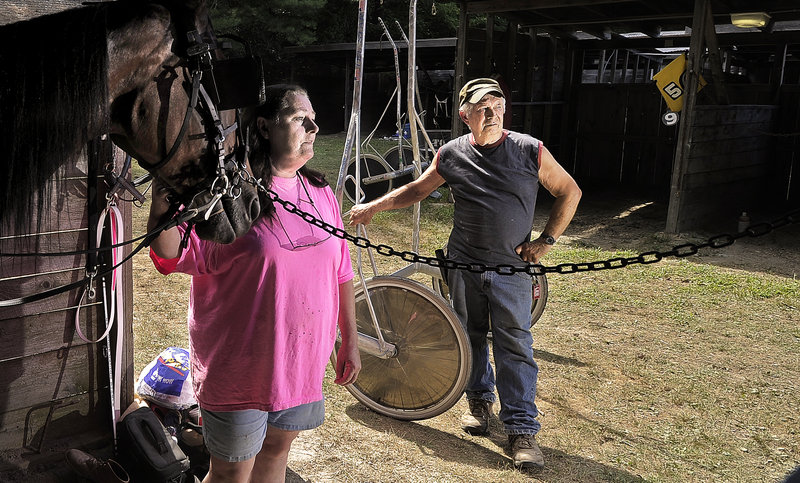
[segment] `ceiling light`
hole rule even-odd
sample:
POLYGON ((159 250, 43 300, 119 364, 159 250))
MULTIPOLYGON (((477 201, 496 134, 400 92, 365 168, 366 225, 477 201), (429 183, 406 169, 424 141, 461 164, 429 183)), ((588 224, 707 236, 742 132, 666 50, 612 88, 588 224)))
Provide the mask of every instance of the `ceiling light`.
POLYGON ((731 21, 734 26, 742 28, 756 28, 765 26, 771 17, 765 12, 748 12, 746 13, 731 13, 731 21))

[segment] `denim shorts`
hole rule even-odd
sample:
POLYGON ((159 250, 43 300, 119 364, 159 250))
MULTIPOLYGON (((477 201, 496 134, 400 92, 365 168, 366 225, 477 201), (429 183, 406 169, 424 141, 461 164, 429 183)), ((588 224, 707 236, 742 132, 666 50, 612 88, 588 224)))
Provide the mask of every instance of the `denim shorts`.
POLYGON ((207 448, 212 455, 227 462, 239 462, 248 460, 256 456, 261 448, 269 426, 288 431, 310 430, 323 424, 325 412, 323 400, 313 402, 282 410, 269 412, 252 409, 226 412, 208 411, 201 408, 204 440, 207 448))

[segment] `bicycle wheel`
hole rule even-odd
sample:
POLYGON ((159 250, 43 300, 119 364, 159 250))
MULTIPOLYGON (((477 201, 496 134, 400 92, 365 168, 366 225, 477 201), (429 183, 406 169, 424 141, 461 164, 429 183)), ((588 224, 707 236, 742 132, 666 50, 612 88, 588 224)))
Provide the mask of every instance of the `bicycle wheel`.
MULTIPOLYGON (((535 324, 541 316, 545 309, 549 292, 547 279, 545 274, 532 276, 532 293, 533 299, 531 313, 531 325, 535 324)), ((449 301, 450 297, 449 291, 446 280, 435 276, 431 278, 433 290, 444 298, 449 301)))
MULTIPOLYGON (((368 280, 366 284, 384 340, 397 346, 397 355, 388 359, 383 359, 361 352, 362 368, 356 383, 345 387, 358 401, 378 413, 401 420, 416 420, 434 417, 448 410, 460 399, 466 385, 470 369, 471 351, 467 336, 451 306, 443 299, 424 286, 412 280, 391 276, 380 276, 368 280)), ((377 335, 371 318, 363 289, 357 284, 356 294, 356 319, 359 332, 373 337, 377 335)))
MULTIPOLYGON (((403 146, 401 150, 397 145, 388 150, 383 154, 383 158, 395 171, 403 167, 413 164, 413 151, 411 147, 407 146, 403 146)), ((393 181, 395 186, 401 186, 409 183, 414 180, 412 172, 407 175, 403 176, 394 179, 393 181)))
POLYGON ((389 173, 393 171, 392 167, 383 159, 377 155, 369 154, 361 154, 360 173, 360 188, 364 195, 364 200, 357 200, 356 191, 356 184, 355 180, 356 170, 355 158, 351 158, 348 162, 346 170, 347 173, 344 184, 344 191, 350 201, 354 203, 371 201, 391 191, 393 187, 393 179, 388 179, 368 184, 364 184, 363 180, 369 177, 381 175, 389 173))

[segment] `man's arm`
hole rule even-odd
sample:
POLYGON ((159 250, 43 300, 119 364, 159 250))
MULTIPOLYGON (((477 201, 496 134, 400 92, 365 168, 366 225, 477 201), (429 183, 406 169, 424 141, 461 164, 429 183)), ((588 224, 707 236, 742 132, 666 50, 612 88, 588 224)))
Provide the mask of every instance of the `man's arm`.
POLYGON ((394 190, 379 198, 368 203, 355 205, 350 211, 349 225, 368 224, 376 213, 387 210, 403 208, 423 199, 446 181, 437 173, 438 161, 438 151, 432 163, 422 175, 414 181, 394 190))
MULTIPOLYGON (((542 144, 541 166, 539 172, 539 180, 541 185, 556 198, 549 217, 542 234, 557 239, 563 234, 575 214, 582 192, 575 181, 555 159, 549 151, 542 144)), ((546 243, 544 239, 540 238, 530 242, 526 242, 516 248, 522 259, 530 263, 537 263, 551 249, 552 245, 546 243)))

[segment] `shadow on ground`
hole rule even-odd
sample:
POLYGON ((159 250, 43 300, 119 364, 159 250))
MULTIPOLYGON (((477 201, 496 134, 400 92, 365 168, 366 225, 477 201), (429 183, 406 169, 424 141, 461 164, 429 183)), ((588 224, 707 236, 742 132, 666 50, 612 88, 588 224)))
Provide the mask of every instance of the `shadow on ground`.
MULTIPOLYGON (((493 415, 490 425, 490 435, 485 437, 463 435, 459 436, 412 421, 400 421, 380 415, 356 403, 347 407, 346 413, 352 420, 368 428, 382 432, 388 432, 419 446, 423 453, 443 460, 461 464, 476 471, 481 469, 494 470, 501 468, 512 469, 511 461, 505 453, 507 438, 502 432, 501 422, 493 415)), ((582 468, 582 481, 602 481, 635 482, 645 481, 636 475, 584 458, 546 447, 542 447, 546 463, 545 469, 526 471, 530 476, 542 481, 564 481, 564 475, 576 467, 582 468)))
MULTIPOLYGON (((628 250, 638 253, 669 250, 678 245, 705 242, 711 237, 722 234, 735 234, 738 230, 738 215, 734 214, 726 218, 712 219, 703 227, 686 233, 670 234, 665 232, 668 207, 667 202, 655 201, 642 197, 625 196, 606 191, 586 190, 576 214, 565 234, 572 242, 609 251, 621 251, 628 250)), ((687 258, 696 263, 704 263, 722 267, 762 272, 793 278, 800 276, 800 223, 795 221, 756 237, 747 236, 736 241, 733 245, 721 248, 704 248, 698 253, 687 258)), ((542 230, 552 205, 552 198, 544 194, 538 202, 535 229, 537 233, 542 230)), ((786 213, 775 210, 758 210, 750 213, 752 224, 784 220, 786 213)), ((591 262, 596 260, 575 260, 574 262, 591 262)))

